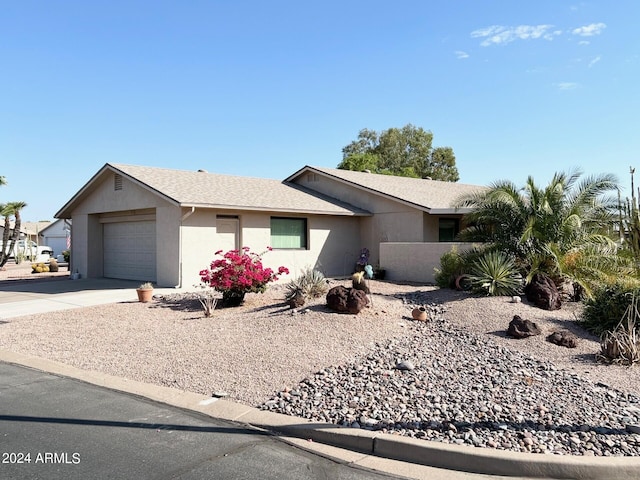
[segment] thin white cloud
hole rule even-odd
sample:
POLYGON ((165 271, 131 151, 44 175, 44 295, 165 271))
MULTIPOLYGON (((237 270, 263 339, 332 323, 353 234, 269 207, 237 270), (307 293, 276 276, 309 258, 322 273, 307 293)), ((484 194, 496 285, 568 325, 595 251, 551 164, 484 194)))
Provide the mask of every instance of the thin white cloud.
POLYGON ((576 89, 579 85, 577 83, 571 82, 561 82, 554 85, 560 90, 564 91, 576 89))
POLYGON ((561 34, 562 32, 558 30, 552 31, 553 25, 523 25, 512 27, 495 25, 476 30, 470 33, 472 38, 484 38, 480 45, 485 46, 507 44, 517 40, 544 39, 551 40, 556 36, 561 34))
POLYGON ((589 62, 588 67, 589 68, 591 68, 601 60, 601 56, 599 54, 598 56, 594 58, 589 62))
POLYGON ((572 30, 572 34, 580 36, 587 37, 598 35, 606 28, 606 24, 602 23, 594 23, 592 24, 576 28, 572 30))
POLYGON ((462 51, 454 51, 455 54, 458 59, 464 59, 469 58, 469 56, 466 52, 462 51))
POLYGON ((578 42, 578 45, 584 46, 585 45, 589 45, 590 43, 591 42, 586 40, 582 40, 578 42))

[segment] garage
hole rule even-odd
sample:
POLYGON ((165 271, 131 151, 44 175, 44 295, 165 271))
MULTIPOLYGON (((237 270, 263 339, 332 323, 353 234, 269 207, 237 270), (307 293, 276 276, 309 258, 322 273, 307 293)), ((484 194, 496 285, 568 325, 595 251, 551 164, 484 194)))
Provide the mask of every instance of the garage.
POLYGON ((156 221, 126 221, 125 222, 103 223, 103 277, 112 278, 156 282, 156 221))

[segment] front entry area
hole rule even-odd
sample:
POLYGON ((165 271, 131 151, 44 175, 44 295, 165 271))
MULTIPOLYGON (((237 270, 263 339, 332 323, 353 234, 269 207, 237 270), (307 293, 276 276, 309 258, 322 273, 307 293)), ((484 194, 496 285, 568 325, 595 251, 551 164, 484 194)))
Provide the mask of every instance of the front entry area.
POLYGON ((218 216, 216 219, 216 248, 225 252, 239 248, 239 219, 236 217, 230 217, 218 216))

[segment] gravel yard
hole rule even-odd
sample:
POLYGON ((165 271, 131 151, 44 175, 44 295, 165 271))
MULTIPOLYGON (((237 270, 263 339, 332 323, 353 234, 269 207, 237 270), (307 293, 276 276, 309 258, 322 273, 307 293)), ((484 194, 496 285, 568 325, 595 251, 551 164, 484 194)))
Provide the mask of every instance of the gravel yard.
POLYGON ((316 419, 456 443, 539 452, 605 455, 637 455, 640 451, 640 436, 624 429, 640 423, 640 381, 635 368, 596 364, 593 357, 599 350, 598 339, 586 334, 573 322, 580 313, 579 304, 565 304, 561 311, 547 312, 524 303, 510 303, 508 297, 480 298, 463 293, 431 287, 371 281, 372 304, 358 315, 338 314, 327 310, 323 297, 294 313, 283 303, 284 288, 272 285, 265 294, 248 294, 244 306, 216 311, 211 318, 204 318, 198 300, 169 296, 147 304, 129 302, 12 319, 0 326, 0 348, 52 359, 81 368, 209 395, 223 391, 234 401, 316 419), (515 313, 540 325, 543 335, 520 340, 508 338, 504 332, 515 313), (544 341, 548 333, 570 329, 579 337, 578 348, 568 349, 544 341), (410 313, 415 305, 432 305, 432 321, 414 322, 410 313), (399 361, 409 361, 415 368, 410 372, 394 368, 399 361), (573 426, 568 431, 548 436, 554 425, 573 426))

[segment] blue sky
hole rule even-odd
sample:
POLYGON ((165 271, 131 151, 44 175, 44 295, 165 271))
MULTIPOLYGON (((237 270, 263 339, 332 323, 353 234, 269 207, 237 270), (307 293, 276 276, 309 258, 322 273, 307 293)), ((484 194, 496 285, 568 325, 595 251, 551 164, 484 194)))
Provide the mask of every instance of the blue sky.
POLYGON ((640 1, 485 0, 437 1, 219 1, 0 1, 0 172, 10 184, 0 189, 0 202, 21 200, 29 203, 23 214, 24 220, 48 220, 107 162, 134 164, 283 179, 306 164, 334 168, 341 160, 341 150, 364 128, 379 130, 412 124, 434 132, 434 146, 452 146, 462 182, 482 185, 508 178, 521 185, 530 174, 542 185, 557 171, 580 167, 586 174, 615 173, 628 195, 629 165, 639 166, 640 58, 640 1))

